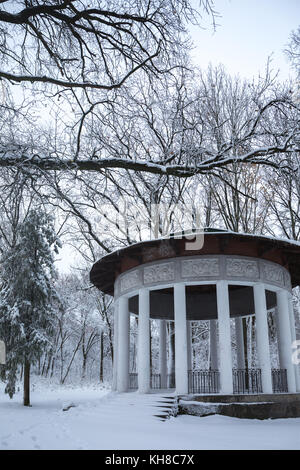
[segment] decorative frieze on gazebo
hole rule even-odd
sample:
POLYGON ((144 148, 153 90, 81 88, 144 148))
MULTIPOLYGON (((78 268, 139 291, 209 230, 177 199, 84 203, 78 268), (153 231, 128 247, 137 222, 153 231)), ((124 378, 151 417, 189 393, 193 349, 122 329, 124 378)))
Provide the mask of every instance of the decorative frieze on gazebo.
POLYGON ((131 292, 143 286, 152 287, 158 286, 161 287, 166 283, 173 282, 175 283, 193 281, 198 282, 223 279, 232 282, 240 281, 244 283, 248 281, 260 282, 284 288, 291 292, 291 280, 290 275, 287 269, 275 263, 258 259, 249 259, 236 256, 217 255, 210 257, 200 255, 186 259, 172 258, 169 262, 162 261, 147 263, 122 274, 115 280, 115 298, 126 293, 131 292))
POLYGON ((189 392, 230 394, 235 393, 268 393, 300 391, 299 369, 292 361, 292 344, 296 337, 292 298, 292 288, 300 284, 300 247, 297 243, 238 233, 210 231, 204 234, 204 246, 195 250, 186 249, 184 237, 153 240, 133 245, 106 256, 94 265, 91 272, 91 281, 104 292, 114 296, 115 304, 114 329, 114 360, 113 389, 122 392, 137 387, 141 393, 147 393, 152 388, 165 388, 174 385, 178 394, 185 394, 189 392), (210 369, 205 371, 193 370, 191 358, 191 323, 206 319, 210 325, 210 369), (242 318, 249 315, 256 315, 256 343, 259 366, 256 370, 247 368, 245 363, 242 318), (275 370, 271 368, 267 312, 275 311, 278 340, 278 352, 280 369, 275 370), (129 352, 130 314, 138 316, 137 373, 129 375, 129 352), (159 321, 159 370, 155 375, 150 372, 150 319, 159 321), (167 366, 167 322, 173 323, 175 331, 175 378, 167 366), (231 341, 231 319, 234 319, 237 356, 237 369, 233 368, 231 341))

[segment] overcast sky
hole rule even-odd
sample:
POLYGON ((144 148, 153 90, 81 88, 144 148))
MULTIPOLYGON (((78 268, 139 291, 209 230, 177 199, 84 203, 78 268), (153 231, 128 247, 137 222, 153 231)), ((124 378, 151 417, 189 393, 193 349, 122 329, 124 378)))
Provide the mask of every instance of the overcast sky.
MULTIPOLYGON (((300 0, 214 0, 215 9, 219 12, 220 16, 217 20, 218 26, 215 32, 204 16, 205 30, 192 26, 191 31, 196 48, 193 52, 194 61, 202 67, 206 67, 210 62, 214 65, 221 63, 225 65, 228 72, 251 78, 260 71, 264 71, 268 56, 272 55, 272 68, 276 70, 280 69, 280 78, 284 79, 288 77, 291 72, 288 62, 283 52, 289 38, 291 31, 296 29, 300 23, 300 0)), ((194 0, 197 5, 199 0, 194 0)))

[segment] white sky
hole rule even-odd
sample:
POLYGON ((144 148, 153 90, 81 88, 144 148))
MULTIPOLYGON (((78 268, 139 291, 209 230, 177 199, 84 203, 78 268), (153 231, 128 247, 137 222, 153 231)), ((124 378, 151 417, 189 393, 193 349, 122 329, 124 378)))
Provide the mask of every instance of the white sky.
MULTIPOLYGON (((203 17, 205 29, 194 27, 190 29, 196 48, 192 54, 197 65, 206 68, 210 61, 214 66, 223 63, 227 71, 232 74, 239 74, 244 77, 251 78, 264 71, 268 56, 272 55, 272 69, 276 71, 280 69, 280 79, 287 79, 291 73, 290 65, 283 52, 288 41, 291 31, 296 29, 300 23, 300 0, 214 0, 215 9, 221 15, 217 20, 218 26, 215 33, 207 18, 203 17)), ((195 0, 195 5, 199 3, 195 0)))

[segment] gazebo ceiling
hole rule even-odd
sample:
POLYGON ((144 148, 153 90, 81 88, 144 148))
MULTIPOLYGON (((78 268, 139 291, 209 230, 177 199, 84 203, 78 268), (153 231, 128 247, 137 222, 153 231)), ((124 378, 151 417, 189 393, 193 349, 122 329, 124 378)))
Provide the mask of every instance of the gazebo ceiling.
POLYGON ((175 238, 179 235, 172 235, 167 238, 163 238, 137 243, 113 252, 103 257, 93 265, 90 274, 90 280, 98 289, 107 294, 114 295, 114 282, 118 275, 128 270, 150 261, 195 255, 212 255, 217 254, 246 256, 259 258, 277 263, 288 269, 291 275, 291 281, 293 287, 300 285, 300 243, 293 241, 278 239, 270 237, 210 229, 204 229, 204 243, 202 248, 198 250, 185 250, 187 240, 190 244, 190 239, 183 238, 175 238))
MULTIPOLYGON (((201 285, 197 286, 187 286, 186 291, 187 320, 193 321, 217 319, 217 302, 215 285, 201 285)), ((251 286, 241 286, 229 285, 229 294, 230 316, 233 318, 239 316, 253 315, 255 311, 253 289, 251 286)), ((150 292, 150 315, 151 319, 155 319, 174 320, 174 310, 173 289, 166 289, 154 290, 150 292)), ((276 293, 266 290, 266 298, 267 310, 276 307, 276 293)), ((129 309, 131 313, 138 315, 138 295, 129 298, 129 309)))

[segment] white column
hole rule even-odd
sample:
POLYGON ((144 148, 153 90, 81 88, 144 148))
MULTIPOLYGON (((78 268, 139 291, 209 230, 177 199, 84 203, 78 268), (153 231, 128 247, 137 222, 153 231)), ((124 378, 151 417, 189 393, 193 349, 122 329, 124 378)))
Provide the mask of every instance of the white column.
POLYGON ((167 360, 166 339, 166 321, 164 320, 159 320, 159 371, 161 379, 161 388, 163 389, 167 388, 167 360))
POLYGON ((223 281, 217 281, 216 285, 217 299, 218 320, 219 334, 219 348, 220 370, 220 385, 221 389, 220 392, 224 394, 233 394, 232 361, 231 343, 230 322, 230 312, 229 303, 228 282, 221 280, 223 281))
POLYGON ((271 368, 270 360, 269 341, 268 327, 267 316, 267 310, 264 284, 260 283, 254 284, 254 298, 256 322, 256 337, 257 351, 259 364, 261 371, 262 385, 263 393, 273 393, 272 385, 271 368))
POLYGON ((138 333, 138 389, 140 393, 148 393, 150 390, 150 299, 149 290, 145 288, 139 289, 139 310, 138 333))
POLYGON ((235 330, 236 338, 237 358, 237 368, 240 369, 245 369, 245 364, 244 345, 243 324, 243 322, 242 317, 236 317, 235 320, 235 330))
MULTIPOLYGON (((289 304, 289 314, 290 320, 291 336, 292 342, 296 341, 296 335, 295 322, 293 304, 292 298, 292 294, 289 294, 288 298, 289 304)), ((294 366, 295 377, 296 387, 296 391, 299 392, 300 390, 300 384, 299 365, 297 364, 293 364, 294 366)), ((291 352, 294 352, 294 348, 293 351, 291 352)))
POLYGON ((114 300, 114 340, 113 344, 114 346, 113 353, 114 357, 113 362, 113 373, 112 390, 115 391, 117 390, 117 372, 118 368, 117 363, 118 359, 118 300, 114 300))
POLYGON ((277 292, 277 316, 279 331, 279 345, 281 361, 280 367, 287 370, 288 392, 292 393, 296 393, 296 386, 294 366, 292 362, 292 341, 290 324, 289 301, 288 296, 289 294, 286 290, 282 289, 277 292))
POLYGON ((128 308, 128 298, 123 296, 119 298, 118 333, 118 357, 117 362, 118 366, 117 379, 117 388, 118 392, 127 392, 129 384, 129 335, 130 331, 129 327, 130 323, 130 316, 128 308))
MULTIPOLYGON (((175 329, 174 322, 175 321, 169 321, 169 331, 168 344, 169 348, 168 369, 168 374, 170 374, 170 379, 172 379, 172 377, 173 373, 175 377, 175 329)), ((173 388, 174 384, 172 387, 172 380, 170 383, 170 387, 173 388)), ((174 382, 175 380, 175 378, 174 377, 174 382)))
POLYGON ((188 393, 188 371, 187 348, 187 334, 186 311, 186 303, 185 284, 175 284, 174 289, 174 309, 175 331, 175 370, 176 392, 179 394, 184 394, 188 393))
POLYGON ((280 346, 281 342, 280 335, 280 330, 278 314, 278 310, 277 305, 274 310, 274 316, 276 328, 276 334, 277 340, 278 354, 279 364, 279 368, 284 368, 283 365, 282 349, 280 346))
POLYGON ((218 366, 217 337, 217 321, 215 320, 210 320, 209 324, 210 326, 210 366, 212 370, 218 370, 218 366))
POLYGON ((192 369, 192 358, 191 341, 191 322, 187 320, 187 355, 188 367, 188 371, 192 369))

